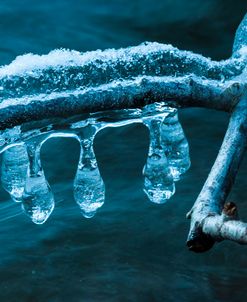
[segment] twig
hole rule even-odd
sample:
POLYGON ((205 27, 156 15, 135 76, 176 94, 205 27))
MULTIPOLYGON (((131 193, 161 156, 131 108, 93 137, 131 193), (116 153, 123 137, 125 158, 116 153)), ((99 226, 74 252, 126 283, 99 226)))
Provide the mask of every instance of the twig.
POLYGON ((245 96, 239 103, 232 114, 226 134, 218 155, 209 175, 191 211, 188 215, 191 220, 191 225, 187 243, 190 250, 197 252, 203 252, 211 248, 215 241, 220 241, 224 239, 229 239, 239 243, 247 244, 247 224, 233 219, 231 212, 227 207, 222 211, 224 204, 233 184, 246 147, 247 125, 247 103, 245 96))

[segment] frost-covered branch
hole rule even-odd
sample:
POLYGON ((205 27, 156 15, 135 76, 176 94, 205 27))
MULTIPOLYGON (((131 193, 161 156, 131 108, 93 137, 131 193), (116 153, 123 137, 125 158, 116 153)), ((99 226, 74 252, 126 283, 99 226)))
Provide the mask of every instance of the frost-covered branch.
MULTIPOLYGON (((221 241, 225 239, 231 240, 243 244, 247 244, 247 224, 238 220, 237 209, 236 205, 231 202, 226 202, 227 197, 232 187, 240 164, 246 149, 247 131, 247 104, 246 83, 247 79, 246 70, 246 63, 245 70, 239 78, 244 83, 245 87, 242 91, 242 95, 241 99, 235 107, 232 113, 227 131, 222 145, 216 160, 206 181, 192 209, 188 214, 188 218, 191 218, 191 224, 187 244, 190 250, 197 252, 203 252, 211 248, 216 241, 221 241)), ((239 26, 236 34, 233 49, 233 57, 240 57, 243 49, 247 44, 247 14, 239 26)))
POLYGON ((245 71, 247 59, 247 52, 244 44, 239 45, 230 59, 218 62, 193 53, 188 51, 182 51, 169 45, 165 45, 157 43, 146 43, 139 46, 116 50, 110 50, 90 52, 82 54, 76 51, 56 50, 46 55, 39 56, 30 54, 18 57, 11 64, 0 68, 0 130, 30 122, 54 118, 66 118, 81 114, 94 113, 100 111, 136 108, 141 108, 148 104, 156 102, 166 102, 168 106, 183 107, 189 107, 196 106, 226 111, 231 111, 241 96, 244 84, 242 76, 245 71))
POLYGON ((206 181, 192 209, 188 215, 191 220, 191 226, 187 242, 189 249, 198 252, 202 252, 211 248, 215 241, 220 241, 224 239, 229 239, 241 243, 247 244, 247 224, 233 219, 236 218, 232 214, 233 206, 228 204, 224 208, 224 204, 233 184, 241 161, 246 148, 247 131, 247 101, 246 97, 239 102, 232 114, 224 140, 216 160, 206 181))
MULTIPOLYGON (((48 94, 35 95, 12 99, 4 99, 0 105, 0 129, 4 129, 25 123, 40 120, 56 118, 65 118, 77 115, 102 111, 136 108, 141 108, 148 104, 158 102, 165 102, 167 106, 178 107, 201 107, 215 109, 230 112, 237 102, 242 93, 244 86, 237 81, 231 81, 223 84, 214 80, 205 80, 191 75, 182 77, 141 77, 133 80, 117 81, 107 84, 75 91, 55 92, 48 94)), ((47 124, 51 123, 50 119, 47 124)))

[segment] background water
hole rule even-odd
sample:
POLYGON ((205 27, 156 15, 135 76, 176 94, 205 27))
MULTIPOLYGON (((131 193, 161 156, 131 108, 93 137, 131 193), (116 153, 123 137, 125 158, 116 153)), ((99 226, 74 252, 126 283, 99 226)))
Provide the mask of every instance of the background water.
MULTIPOLYGON (((246 247, 226 242, 217 245, 206 254, 195 254, 188 251, 185 244, 189 223, 184 216, 195 200, 209 171, 222 140, 228 119, 226 114, 207 110, 191 109, 181 111, 180 117, 190 144, 192 167, 177 185, 177 193, 168 204, 159 206, 149 203, 142 190, 142 178, 141 173, 147 153, 148 143, 148 132, 143 126, 135 125, 122 128, 104 130, 96 137, 95 150, 106 186, 106 204, 92 220, 83 219, 72 197, 72 184, 79 154, 79 145, 71 139, 52 139, 42 149, 42 160, 47 177, 51 184, 56 197, 56 208, 47 223, 41 226, 33 225, 20 210, 19 205, 12 203, 4 191, 0 190, 0 302, 24 302, 136 301, 147 302, 158 301, 247 301, 247 266, 246 247)), ((217 59, 230 57, 234 33, 247 8, 246 0, 192 0, 188 1, 176 0, 52 0, 37 1, 33 0, 0 0, 0 65, 8 63, 18 55, 29 52, 44 54, 55 48, 63 47, 82 51, 136 45, 146 40, 170 43, 182 49, 189 49, 217 59)), ((246 195, 246 160, 242 165, 237 181, 230 198, 238 203, 241 216, 247 218, 246 195)))

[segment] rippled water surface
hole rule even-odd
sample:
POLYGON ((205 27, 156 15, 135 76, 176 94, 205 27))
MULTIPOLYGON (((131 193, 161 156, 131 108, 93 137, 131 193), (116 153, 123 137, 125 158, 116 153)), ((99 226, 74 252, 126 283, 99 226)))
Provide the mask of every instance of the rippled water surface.
MULTIPOLYGON (((228 119, 227 114, 197 109, 180 111, 180 118, 190 145, 192 166, 178 184, 175 196, 166 205, 154 205, 149 202, 143 192, 142 168, 146 159, 148 148, 148 133, 144 126, 133 125, 115 129, 107 129, 96 135, 95 150, 106 186, 106 203, 93 219, 86 219, 82 217, 72 195, 72 183, 79 155, 79 144, 71 139, 52 139, 45 144, 42 150, 42 160, 46 174, 56 197, 56 209, 46 224, 39 226, 32 224, 25 215, 21 213, 19 205, 13 203, 1 188, 0 195, 0 302, 12 302, 109 301, 203 301, 247 301, 246 283, 247 279, 247 268, 246 247, 226 242, 220 244, 207 254, 194 254, 188 251, 185 245, 189 224, 184 217, 195 200, 211 167, 223 137, 228 119)), ((234 32, 247 7, 245 1, 237 0, 182 1, 120 0, 74 0, 34 1, 0 0, 0 65, 8 64, 18 55, 29 52, 42 54, 61 47, 83 51, 111 47, 115 48, 138 44, 146 40, 170 43, 182 49, 189 49, 215 59, 226 58, 230 55, 234 32)), ((247 217, 246 196, 246 160, 242 165, 237 181, 230 198, 238 202, 241 217, 247 217)))

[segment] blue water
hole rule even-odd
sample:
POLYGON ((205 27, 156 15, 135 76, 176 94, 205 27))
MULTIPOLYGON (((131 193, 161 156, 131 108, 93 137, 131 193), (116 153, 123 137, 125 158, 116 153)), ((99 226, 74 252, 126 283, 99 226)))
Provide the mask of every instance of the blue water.
MULTIPOLYGON (((217 245, 206 254, 195 254, 188 251, 185 244, 189 223, 184 216, 195 201, 216 156, 228 122, 228 116, 223 113, 199 109, 180 111, 180 118, 190 145, 192 166, 177 186, 177 193, 166 205, 154 205, 148 201, 142 189, 143 184, 142 169, 148 152, 148 132, 143 126, 133 125, 115 129, 107 129, 99 133, 95 142, 95 150, 101 172, 106 184, 106 203, 94 218, 90 220, 83 218, 72 196, 72 183, 79 155, 79 147, 76 141, 69 139, 52 139, 45 144, 42 150, 42 163, 56 198, 56 208, 46 224, 39 226, 33 224, 20 210, 19 205, 13 203, 1 188, 0 195, 0 302, 67 302, 136 301, 140 302, 167 301, 247 301, 246 283, 247 279, 247 268, 246 247, 226 242, 217 245)), ((18 0, 0 0, 0 65, 7 64, 18 55, 29 52, 44 54, 55 48, 63 47, 82 51, 136 45, 146 40, 170 43, 182 49, 189 49, 217 59, 230 57, 234 33, 247 8, 246 2, 242 0, 210 0, 206 1, 158 0, 107 0, 56 0, 50 1, 18 0)), ((242 166, 230 199, 238 203, 240 215, 247 218, 246 197, 246 160, 242 166)))

